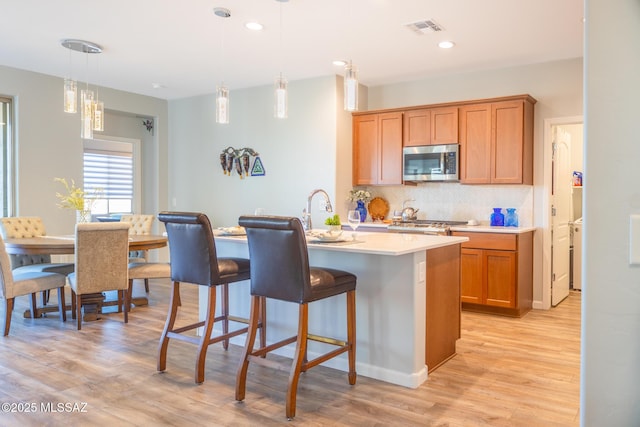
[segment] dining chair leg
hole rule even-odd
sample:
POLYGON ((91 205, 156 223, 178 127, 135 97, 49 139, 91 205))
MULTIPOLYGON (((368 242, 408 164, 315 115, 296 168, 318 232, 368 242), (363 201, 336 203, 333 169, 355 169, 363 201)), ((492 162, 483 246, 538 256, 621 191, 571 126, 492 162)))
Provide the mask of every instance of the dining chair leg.
POLYGON ((44 290, 46 291, 42 291, 42 304, 43 306, 47 304, 49 300, 50 295, 50 291, 48 290, 44 290))
POLYGON ((349 370, 348 377, 350 385, 355 385, 357 376, 356 369, 356 299, 355 290, 353 291, 348 291, 346 295, 347 299, 347 340, 349 344, 348 353, 348 358, 349 370))
POLYGON ((215 319, 216 295, 217 290, 215 286, 209 286, 209 293, 207 301, 206 317, 198 347, 198 354, 196 362, 195 383, 200 384, 204 382, 204 373, 207 350, 211 339, 211 335, 215 319))
MULTIPOLYGON (((222 326, 222 334, 224 335, 228 334, 229 330, 229 318, 228 320, 229 312, 229 297, 228 284, 223 284, 221 287, 221 306, 222 326)), ((229 338, 223 340, 223 348, 228 351, 229 342, 229 338)))
POLYGON ((14 303, 14 298, 6 298, 5 301, 5 321, 4 336, 8 336, 10 328, 12 314, 14 303))
POLYGON ((76 319, 76 294, 74 290, 72 288, 71 291, 71 311, 72 319, 76 319))
POLYGON ((288 386, 286 397, 286 417, 290 420, 295 417, 296 407, 296 401, 298 381, 306 355, 307 346, 308 324, 308 304, 300 304, 299 307, 298 333, 295 353, 289 377, 288 386))
POLYGON ((82 316, 82 312, 81 314, 82 308, 82 304, 81 299, 82 301, 82 295, 78 294, 76 294, 76 306, 77 326, 77 330, 81 330, 82 316))
POLYGON ((161 372, 166 371, 166 357, 169 340, 168 333, 173 331, 176 318, 178 305, 176 304, 180 299, 180 283, 174 280, 170 300, 168 313, 164 328, 160 340, 158 358, 157 370, 161 372))
POLYGON ((144 279, 145 291, 147 293, 149 293, 149 279, 147 278, 144 279))
POLYGON ((63 286, 59 288, 58 289, 58 309, 60 313, 62 322, 66 322, 67 318, 66 317, 66 310, 65 297, 64 286, 63 286))
MULTIPOLYGON (((266 297, 259 297, 260 302, 259 307, 259 318, 260 338, 260 348, 266 347, 266 297)), ((266 358, 266 352, 262 357, 262 358, 266 358)))
POLYGON ((36 293, 32 293, 31 295, 30 302, 30 306, 31 318, 34 319, 35 319, 37 311, 37 298, 36 293))
POLYGON ((238 402, 244 400, 246 392, 246 380, 249 363, 249 357, 252 353, 257 331, 260 313, 260 300, 265 298, 256 296, 252 296, 251 299, 250 316, 245 345, 241 358, 241 362, 238 368, 236 376, 236 383, 235 398, 238 402))
POLYGON ((124 324, 128 323, 128 315, 130 307, 130 294, 128 290, 124 290, 123 303, 124 307, 123 312, 124 310, 124 324))

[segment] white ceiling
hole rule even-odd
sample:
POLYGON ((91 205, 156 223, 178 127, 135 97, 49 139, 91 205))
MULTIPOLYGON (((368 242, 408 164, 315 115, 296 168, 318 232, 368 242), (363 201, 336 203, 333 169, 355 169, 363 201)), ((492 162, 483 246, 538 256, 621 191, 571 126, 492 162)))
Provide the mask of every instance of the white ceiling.
POLYGON ((292 0, 282 2, 271 0, 0 0, 0 65, 64 77, 71 73, 73 78, 84 82, 88 76, 91 83, 131 92, 167 99, 213 93, 221 80, 231 89, 271 84, 281 70, 289 81, 342 73, 342 68, 331 65, 334 59, 351 59, 358 69, 361 83, 370 86, 413 80, 425 77, 583 57, 583 0, 292 0), (59 44, 64 37, 87 40, 103 46, 103 54, 91 55, 70 51, 59 44), (444 28, 442 32, 418 35, 406 28, 403 24, 431 18, 444 28), (264 25, 262 32, 250 32, 243 24, 255 19, 264 25), (231 18, 223 19, 213 14, 214 6, 230 9, 231 18), (439 49, 436 43, 444 39, 453 40, 457 46, 448 50, 439 49))

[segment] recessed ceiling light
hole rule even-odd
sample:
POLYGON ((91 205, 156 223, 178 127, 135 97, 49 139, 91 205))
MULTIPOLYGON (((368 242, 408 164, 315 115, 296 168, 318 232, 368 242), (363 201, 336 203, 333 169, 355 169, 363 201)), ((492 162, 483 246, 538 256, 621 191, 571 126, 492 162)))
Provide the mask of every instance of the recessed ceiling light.
POLYGON ((155 82, 151 82, 152 88, 156 89, 165 88, 166 86, 161 83, 155 82))
POLYGON ((344 66, 348 63, 344 60, 335 60, 331 63, 336 66, 344 66))
POLYGON ((263 29, 264 27, 263 25, 257 22, 247 22, 245 25, 246 28, 253 31, 259 31, 263 29))
POLYGON ((451 41, 443 41, 439 43, 438 44, 438 45, 440 48, 447 49, 451 48, 455 46, 455 43, 451 41))

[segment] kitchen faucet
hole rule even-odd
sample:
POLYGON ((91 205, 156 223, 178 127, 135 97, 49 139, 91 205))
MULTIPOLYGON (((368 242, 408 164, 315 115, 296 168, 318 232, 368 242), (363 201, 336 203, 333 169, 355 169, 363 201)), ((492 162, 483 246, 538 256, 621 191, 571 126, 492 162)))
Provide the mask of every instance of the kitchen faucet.
POLYGON ((306 209, 303 210, 303 218, 302 216, 303 227, 305 231, 312 231, 311 209, 311 205, 314 194, 320 193, 324 196, 325 202, 325 212, 334 212, 330 200, 329 195, 324 190, 320 189, 315 189, 309 194, 307 201, 306 209))

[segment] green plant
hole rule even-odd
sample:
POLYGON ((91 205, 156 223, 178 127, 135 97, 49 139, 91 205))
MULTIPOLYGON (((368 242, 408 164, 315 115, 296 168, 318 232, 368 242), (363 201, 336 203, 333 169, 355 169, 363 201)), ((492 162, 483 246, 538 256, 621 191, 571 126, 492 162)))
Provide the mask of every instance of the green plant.
POLYGON ((332 216, 334 217, 328 217, 325 221, 325 225, 333 226, 340 225, 341 225, 341 223, 340 218, 338 214, 336 214, 332 216))

